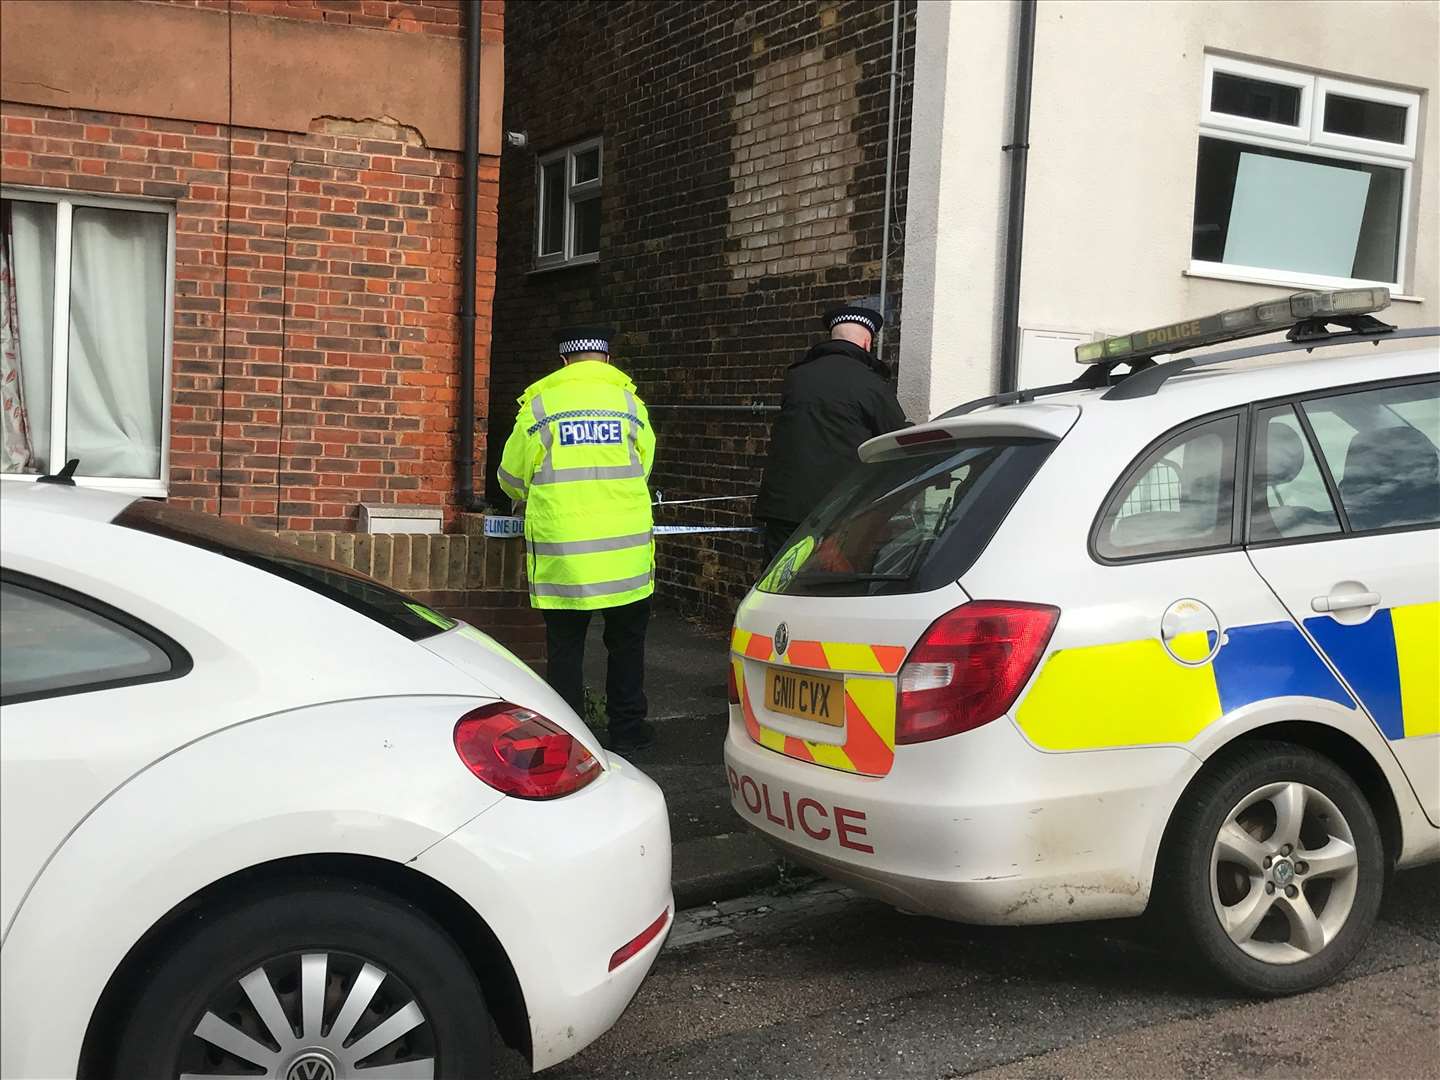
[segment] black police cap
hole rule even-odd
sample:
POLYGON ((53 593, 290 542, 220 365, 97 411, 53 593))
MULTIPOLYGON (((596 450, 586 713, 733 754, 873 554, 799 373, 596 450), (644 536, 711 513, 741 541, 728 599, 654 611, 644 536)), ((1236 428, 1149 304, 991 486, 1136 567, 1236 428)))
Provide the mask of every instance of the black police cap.
POLYGON ((877 311, 863 306, 843 306, 826 313, 823 319, 826 328, 832 330, 838 325, 844 323, 853 323, 863 326, 873 335, 878 333, 884 324, 883 316, 877 311))
POLYGON ((563 356, 585 352, 610 353, 610 342, 614 334, 610 328, 594 326, 568 327, 557 334, 557 352, 563 356))

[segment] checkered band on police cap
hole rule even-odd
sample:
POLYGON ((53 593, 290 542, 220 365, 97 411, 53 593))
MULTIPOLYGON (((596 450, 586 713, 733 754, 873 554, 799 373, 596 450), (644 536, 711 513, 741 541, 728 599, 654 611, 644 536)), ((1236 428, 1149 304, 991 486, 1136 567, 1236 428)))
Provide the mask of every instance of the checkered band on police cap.
POLYGON ((610 340, 614 334, 609 328, 589 327, 579 327, 566 329, 557 335, 557 352, 563 356, 585 352, 597 352, 610 354, 610 340))
POLYGON ((883 316, 873 309, 856 306, 845 306, 828 312, 823 319, 828 330, 842 323, 856 323, 866 328, 872 335, 877 333, 884 324, 883 316))

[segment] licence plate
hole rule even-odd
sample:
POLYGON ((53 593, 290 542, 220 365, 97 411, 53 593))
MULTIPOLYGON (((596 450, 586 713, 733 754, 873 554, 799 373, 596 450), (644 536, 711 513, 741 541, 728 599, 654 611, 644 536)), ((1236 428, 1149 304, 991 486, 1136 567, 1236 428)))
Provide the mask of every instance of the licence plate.
POLYGON ((836 727, 844 725, 844 680, 772 667, 765 670, 766 705, 771 711, 836 727))

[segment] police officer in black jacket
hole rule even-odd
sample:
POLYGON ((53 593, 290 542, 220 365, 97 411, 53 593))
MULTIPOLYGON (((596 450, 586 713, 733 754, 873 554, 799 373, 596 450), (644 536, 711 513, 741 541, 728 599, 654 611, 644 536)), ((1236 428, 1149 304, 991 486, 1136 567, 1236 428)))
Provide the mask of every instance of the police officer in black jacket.
POLYGON ((830 312, 823 318, 831 339, 816 345, 788 369, 783 388, 781 408, 773 428, 768 458, 753 514, 762 528, 766 563, 771 562, 795 528, 857 463, 857 447, 868 439, 908 424, 883 363, 871 352, 873 341, 884 322, 880 313, 864 307, 846 306, 830 312))

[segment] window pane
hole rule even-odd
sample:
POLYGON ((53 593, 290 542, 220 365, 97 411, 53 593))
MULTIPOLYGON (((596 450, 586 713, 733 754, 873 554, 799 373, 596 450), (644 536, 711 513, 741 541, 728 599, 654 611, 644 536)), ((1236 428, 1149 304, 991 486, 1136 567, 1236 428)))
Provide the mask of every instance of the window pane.
POLYGON ((1211 96, 1211 110, 1216 112, 1293 126, 1299 123, 1301 99, 1301 88, 1224 72, 1216 71, 1213 77, 1211 96))
MULTIPOLYGON (((856 462, 810 515, 756 586, 766 592, 830 596, 925 591, 936 587, 936 578, 953 580, 983 551, 993 532, 1055 445, 1045 440, 972 439, 940 451, 863 464, 856 462)), ((828 486, 824 478, 814 477, 817 486, 828 486)))
POLYGON ((1259 413, 1251 498, 1250 540, 1258 541, 1340 532, 1340 526, 1318 465, 1293 409, 1288 405, 1259 413))
POLYGON ((1195 259, 1269 269, 1389 282, 1396 281, 1404 175, 1403 169, 1345 161, 1203 137, 1199 141, 1192 254, 1195 259))
POLYGON ((1231 416, 1186 431, 1150 454, 1134 475, 1138 478, 1118 491, 1101 521, 1096 540, 1097 551, 1104 557, 1115 559, 1194 551, 1228 545, 1232 538, 1234 460, 1237 420, 1231 416))
POLYGON ((565 198, 564 160, 545 165, 542 170, 540 200, 541 211, 540 242, 539 255, 563 254, 565 198))
POLYGON ((80 475, 137 478, 159 478, 163 404, 167 221, 166 215, 78 206, 73 210, 70 327, 67 403, 66 457, 80 459, 80 475))
POLYGON ((574 230, 572 255, 580 255, 598 253, 600 242, 600 217, 601 203, 598 197, 574 204, 574 230))
POLYGON ((1404 106, 1355 98, 1333 93, 1326 94, 1323 126, 1325 132, 1404 145, 1405 140, 1406 116, 1408 110, 1404 106))
POLYGON ((1338 485, 1340 498, 1352 529, 1359 531, 1440 521, 1440 405, 1440 383, 1427 383, 1318 399, 1304 404, 1306 414, 1314 426, 1321 450, 1338 485))
POLYGON ((600 175, 600 147, 596 147, 573 155, 574 167, 574 184, 580 184, 598 179, 600 175))
POLYGON ((138 634, 95 613, 45 594, 7 582, 0 586, 0 695, 8 698, 15 695, 77 689, 100 682, 162 674, 171 669, 170 659, 158 646, 138 634))
POLYGON ((0 199, 0 404, 3 444, 0 448, 0 471, 30 473, 48 471, 50 454, 55 238, 57 208, 54 204, 0 199))

